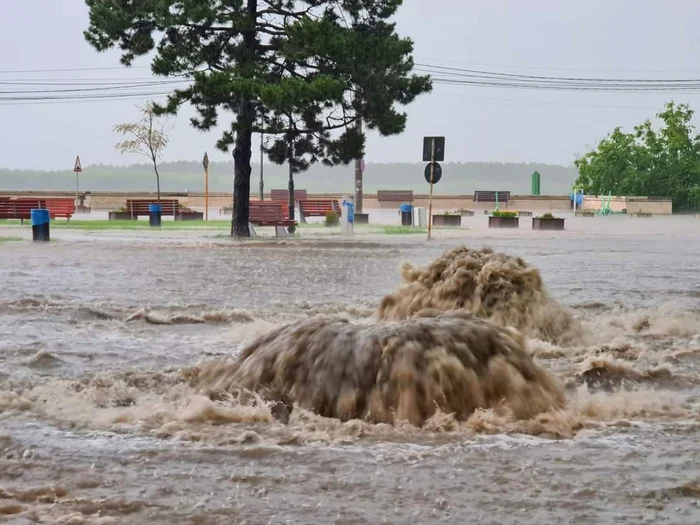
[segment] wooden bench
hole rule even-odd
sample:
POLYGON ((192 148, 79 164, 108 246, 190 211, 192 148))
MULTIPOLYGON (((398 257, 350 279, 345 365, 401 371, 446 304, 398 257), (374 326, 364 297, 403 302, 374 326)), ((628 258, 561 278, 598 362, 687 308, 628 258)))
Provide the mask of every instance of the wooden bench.
POLYGON ((31 217, 31 209, 46 209, 46 201, 42 199, 26 198, 11 198, 9 199, 0 201, 0 219, 19 219, 21 224, 24 224, 24 220, 29 220, 31 217))
POLYGON ((71 219, 76 210, 74 198, 64 198, 62 199, 46 199, 46 208, 48 208, 52 219, 59 218, 64 218, 68 221, 71 219))
POLYGON ((305 223, 307 217, 325 217, 329 212, 334 212, 340 217, 340 206, 337 200, 331 199, 307 199, 298 201, 301 222, 305 223))
POLYGON ((275 226, 276 237, 284 237, 293 232, 298 222, 288 219, 288 212, 286 203, 281 201, 249 201, 249 221, 251 225, 258 226, 275 226))
POLYGON ((387 207, 393 207, 397 208, 402 204, 406 203, 409 204, 413 203, 413 190, 377 190, 377 197, 380 207, 383 208, 382 204, 387 204, 387 207))
MULTIPOLYGON (((276 201, 288 203, 289 199, 289 191, 286 189, 272 189, 270 193, 270 198, 272 201, 276 201)), ((295 201, 306 200, 308 196, 307 194, 307 190, 296 190, 295 188, 294 195, 295 201)))
MULTIPOLYGON (((130 214, 132 219, 137 218, 140 216, 149 216, 150 212, 149 208, 150 204, 158 204, 157 199, 127 199, 125 207, 126 211, 130 214)), ((175 217, 180 211, 179 201, 175 199, 176 200, 161 200, 160 203, 162 216, 171 216, 175 217)))
POLYGON ((473 199, 478 205, 478 202, 498 202, 499 204, 504 203, 507 205, 510 199, 510 191, 475 191, 473 199))

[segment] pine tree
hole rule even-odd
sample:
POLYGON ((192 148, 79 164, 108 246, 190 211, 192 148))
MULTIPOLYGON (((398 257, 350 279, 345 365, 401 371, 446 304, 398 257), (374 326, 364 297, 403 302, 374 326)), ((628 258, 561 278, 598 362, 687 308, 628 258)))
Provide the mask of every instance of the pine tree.
POLYGON ((191 125, 205 131, 217 125, 222 111, 231 111, 235 117, 216 145, 223 152, 233 146, 234 170, 234 212, 231 234, 242 238, 250 235, 248 224, 251 166, 251 135, 260 131, 275 138, 266 150, 271 161, 278 163, 290 161, 290 143, 293 147, 292 171, 298 172, 319 161, 329 165, 346 164, 364 154, 364 137, 355 124, 361 118, 365 129, 376 130, 385 137, 403 132, 407 116, 396 107, 411 103, 417 96, 431 90, 430 77, 413 74, 412 40, 399 37, 391 20, 403 0, 178 0, 86 0, 90 13, 90 25, 84 36, 97 51, 119 47, 123 65, 130 66, 136 57, 154 53, 151 68, 154 75, 192 79, 186 87, 174 90, 164 105, 155 107, 157 112, 175 114, 184 103, 192 104, 198 112, 191 125))

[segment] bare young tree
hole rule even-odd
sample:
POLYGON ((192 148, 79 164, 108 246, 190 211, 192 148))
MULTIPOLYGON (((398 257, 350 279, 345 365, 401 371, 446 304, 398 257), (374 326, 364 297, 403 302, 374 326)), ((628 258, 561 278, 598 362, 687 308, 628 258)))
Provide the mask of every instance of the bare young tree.
POLYGON ((149 101, 143 106, 138 106, 142 116, 139 122, 131 123, 123 123, 115 126, 113 131, 131 137, 116 144, 115 148, 123 154, 128 153, 138 154, 146 157, 152 162, 157 181, 157 197, 159 204, 161 199, 160 186, 160 180, 158 168, 158 162, 169 141, 166 131, 166 120, 159 121, 162 117, 155 114, 153 101, 149 101))

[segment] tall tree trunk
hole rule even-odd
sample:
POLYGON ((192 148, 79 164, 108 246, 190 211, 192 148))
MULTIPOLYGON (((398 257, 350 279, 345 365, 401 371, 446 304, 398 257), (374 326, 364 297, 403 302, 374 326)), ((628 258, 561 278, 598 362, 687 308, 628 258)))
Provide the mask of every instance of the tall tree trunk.
MULTIPOLYGON (((243 99, 240 103, 237 119, 237 130, 233 154, 234 164, 234 184, 233 213, 231 229, 231 235, 235 237, 250 237, 249 218, 250 180, 252 169, 251 165, 252 147, 252 131, 256 115, 254 103, 249 99, 243 99)), ((252 73, 255 59, 255 44, 257 13, 257 0, 247 0, 247 13, 249 26, 243 33, 243 41, 245 49, 245 54, 241 61, 244 70, 252 73)))
MULTIPOLYGON (((294 176, 293 158, 294 154, 295 139, 293 135, 288 143, 288 159, 289 169, 288 192, 288 220, 294 220, 295 216, 294 176)), ((289 117, 290 131, 292 128, 293 122, 291 116, 289 117)))
MULTIPOLYGON (((250 237, 249 218, 250 180, 252 169, 250 161, 252 153, 251 148, 252 133, 250 126, 245 130, 246 121, 245 118, 246 113, 242 104, 241 110, 237 119, 240 129, 237 133, 233 155, 234 161, 234 195, 233 206, 234 210, 232 224, 231 235, 235 237, 250 237)), ((248 106, 252 107, 249 103, 248 106)))
POLYGON ((157 201, 159 205, 161 201, 161 194, 160 187, 159 174, 157 166, 157 162, 155 160, 153 161, 154 165, 154 170, 156 175, 157 185, 157 201))

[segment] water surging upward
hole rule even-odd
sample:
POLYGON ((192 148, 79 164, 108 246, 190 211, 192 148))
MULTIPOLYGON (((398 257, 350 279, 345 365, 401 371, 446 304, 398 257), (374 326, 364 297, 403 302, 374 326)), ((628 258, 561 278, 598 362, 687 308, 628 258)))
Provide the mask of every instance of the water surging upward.
POLYGON ((501 327, 462 311, 444 314, 433 311, 425 311, 403 322, 360 326, 341 319, 317 318, 296 323, 280 328, 250 344, 234 364, 210 363, 201 367, 193 381, 198 388, 209 392, 237 390, 241 388, 261 394, 265 399, 298 406, 325 416, 343 420, 360 419, 378 423, 409 422, 419 426, 438 411, 451 414, 459 420, 467 419, 477 408, 503 410, 518 419, 525 419, 564 404, 564 395, 556 379, 533 362, 526 350, 524 338, 514 330, 501 327))
POLYGON ((396 320, 407 319, 417 312, 428 308, 442 311, 465 310, 481 318, 489 319, 502 326, 513 326, 527 336, 561 344, 572 341, 580 331, 580 327, 569 311, 547 293, 538 270, 530 266, 520 258, 494 252, 489 249, 474 250, 463 246, 448 251, 425 267, 416 267, 406 262, 402 267, 402 275, 405 282, 397 291, 383 298, 378 311, 378 317, 382 320, 396 320))

